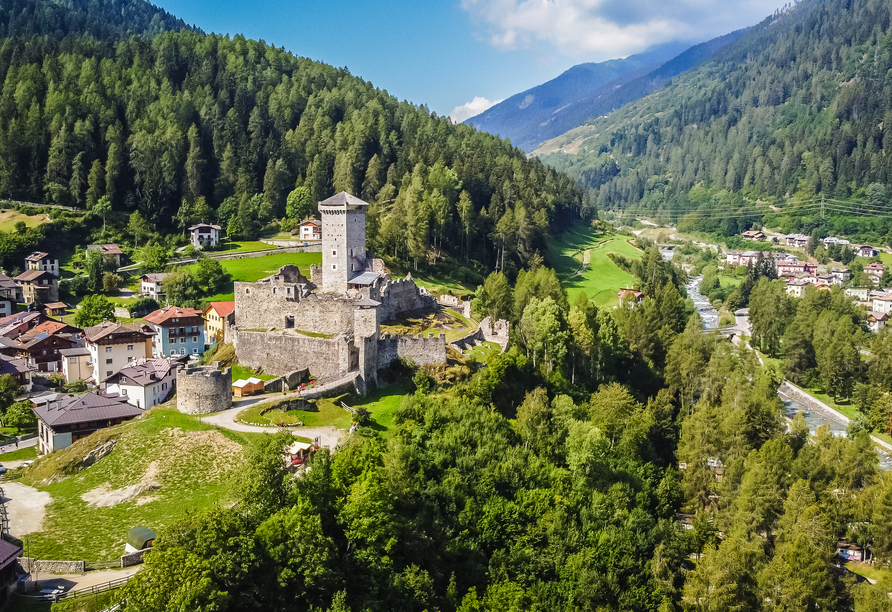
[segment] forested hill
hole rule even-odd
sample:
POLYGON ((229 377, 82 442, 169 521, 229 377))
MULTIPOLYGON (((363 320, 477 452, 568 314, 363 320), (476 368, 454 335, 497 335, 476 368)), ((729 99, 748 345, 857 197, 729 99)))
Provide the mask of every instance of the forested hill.
MULTIPOLYGON (((168 232, 194 222, 215 220, 226 228, 235 217, 237 234, 251 239, 262 226, 287 215, 286 198, 299 185, 300 199, 318 201, 344 189, 373 203, 371 232, 376 250, 417 262, 435 250, 480 260, 499 247, 507 252, 506 267, 516 267, 537 256, 549 227, 581 212, 584 197, 575 182, 499 139, 397 99, 348 72, 242 37, 229 38, 186 29, 119 37, 120 30, 158 22, 141 3, 120 5, 89 3, 84 24, 103 21, 105 15, 132 6, 139 16, 117 28, 85 27, 88 35, 15 36, 0 43, 0 197, 91 208, 106 195, 116 211, 138 210, 157 229, 168 232)), ((46 31, 53 20, 39 7, 14 19, 15 32, 46 31)), ((78 20, 70 16, 55 21, 70 24, 78 20)))
POLYGON ((600 207, 639 206, 647 210, 682 208, 703 199, 687 198, 692 188, 699 185, 715 193, 723 189, 753 198, 776 197, 779 203, 788 193, 806 198, 820 194, 842 199, 858 194, 858 190, 873 183, 885 185, 892 181, 892 131, 892 28, 889 3, 879 0, 805 0, 783 13, 768 18, 700 66, 674 80, 669 86, 616 112, 544 144, 536 153, 555 167, 564 169, 597 193, 600 207))
POLYGON ((77 36, 88 34, 100 39, 112 39, 131 34, 154 35, 166 30, 197 29, 159 7, 141 0, 0 0, 0 37, 4 38, 49 35, 60 38, 70 35, 77 36))

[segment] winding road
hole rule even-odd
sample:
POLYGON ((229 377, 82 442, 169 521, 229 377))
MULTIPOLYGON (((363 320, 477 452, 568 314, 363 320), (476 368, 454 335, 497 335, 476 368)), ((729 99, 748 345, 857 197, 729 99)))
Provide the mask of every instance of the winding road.
POLYGON ((276 394, 272 397, 251 398, 240 402, 232 408, 206 416, 202 416, 202 421, 223 428, 235 431, 253 433, 275 433, 283 429, 287 429, 296 435, 313 440, 318 437, 320 446, 326 447, 334 451, 340 442, 346 438, 348 431, 332 427, 288 427, 284 428, 256 426, 238 422, 236 418, 239 412, 252 405, 263 403, 271 403, 282 399, 282 395, 276 394))

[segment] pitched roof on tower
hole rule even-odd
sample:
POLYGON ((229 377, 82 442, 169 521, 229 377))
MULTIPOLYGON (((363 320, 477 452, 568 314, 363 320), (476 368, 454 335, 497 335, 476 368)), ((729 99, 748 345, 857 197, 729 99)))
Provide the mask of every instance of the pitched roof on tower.
POLYGON ((349 205, 352 206, 369 206, 368 203, 360 199, 345 192, 341 192, 331 197, 319 202, 319 206, 334 206, 345 207, 349 205))

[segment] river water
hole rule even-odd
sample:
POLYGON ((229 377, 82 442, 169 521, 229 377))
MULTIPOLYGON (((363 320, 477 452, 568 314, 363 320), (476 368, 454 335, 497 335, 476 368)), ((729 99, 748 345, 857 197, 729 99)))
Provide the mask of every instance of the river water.
MULTIPOLYGON (((810 410, 798 402, 786 396, 779 393, 779 397, 784 403, 786 417, 792 420, 798 412, 802 412, 811 434, 816 434, 818 428, 824 425, 828 426, 832 435, 841 436, 846 436, 846 426, 817 411, 810 410)), ((703 321, 704 330, 718 329, 719 314, 711 305, 707 297, 703 296, 699 290, 702 276, 690 278, 686 286, 688 295, 693 301, 697 311, 703 321)), ((880 469, 887 471, 892 470, 892 457, 883 450, 878 448, 880 469)), ((661 249, 661 253, 664 259, 671 261, 674 251, 670 249, 661 249)))

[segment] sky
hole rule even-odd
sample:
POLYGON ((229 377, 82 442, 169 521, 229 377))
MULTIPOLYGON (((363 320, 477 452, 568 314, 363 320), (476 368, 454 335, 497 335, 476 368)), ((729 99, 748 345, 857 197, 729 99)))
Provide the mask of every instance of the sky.
POLYGON ((155 4, 207 32, 245 35, 309 58, 347 69, 401 100, 425 105, 432 111, 460 121, 477 114, 501 100, 549 80, 575 64, 624 57, 660 43, 676 40, 703 41, 759 22, 785 3, 780 0, 545 0, 317 0, 254 0, 250 2, 227 0, 154 0, 155 4))

